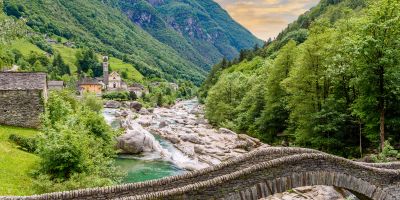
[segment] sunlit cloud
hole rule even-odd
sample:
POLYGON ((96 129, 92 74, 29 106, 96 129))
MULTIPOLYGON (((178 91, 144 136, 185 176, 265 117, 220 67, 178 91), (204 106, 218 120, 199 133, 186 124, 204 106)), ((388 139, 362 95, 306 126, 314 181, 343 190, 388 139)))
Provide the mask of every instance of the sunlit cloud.
POLYGON ((225 8, 234 19, 254 33, 258 37, 265 40, 276 37, 279 33, 282 30, 290 23, 294 21, 297 17, 308 10, 319 2, 319 0, 214 0, 219 3, 225 8))

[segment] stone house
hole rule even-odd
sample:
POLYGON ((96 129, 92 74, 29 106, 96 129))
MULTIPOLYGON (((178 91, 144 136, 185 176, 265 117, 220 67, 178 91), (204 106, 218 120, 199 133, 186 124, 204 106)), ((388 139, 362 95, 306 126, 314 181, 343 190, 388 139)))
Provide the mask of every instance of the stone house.
POLYGON ((133 83, 129 88, 128 86, 128 91, 133 92, 139 97, 142 96, 143 93, 148 93, 148 92, 143 85, 142 85, 138 83, 133 83))
POLYGON ((82 94, 86 92, 90 93, 94 93, 97 95, 101 95, 102 93, 103 86, 97 79, 87 78, 82 78, 78 83, 78 88, 80 95, 84 95, 82 94))
POLYGON ((47 84, 48 90, 62 90, 64 87, 64 82, 62 81, 48 81, 47 84))
POLYGON ((47 97, 47 81, 45 73, 9 72, 0 72, 0 124, 5 125, 33 128, 38 128, 41 124, 40 115, 45 111, 45 104, 47 97))

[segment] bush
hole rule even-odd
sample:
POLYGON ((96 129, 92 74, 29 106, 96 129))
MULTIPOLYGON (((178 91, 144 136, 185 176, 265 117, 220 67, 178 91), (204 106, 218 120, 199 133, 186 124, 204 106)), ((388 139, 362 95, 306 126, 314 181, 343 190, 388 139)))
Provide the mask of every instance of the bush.
POLYGON ((395 160, 399 160, 400 158, 400 153, 399 151, 394 149, 394 147, 388 142, 390 141, 385 141, 385 146, 383 150, 380 154, 376 155, 372 155, 371 157, 373 161, 378 163, 379 162, 389 162, 395 160))
POLYGON ((31 153, 35 152, 37 148, 37 140, 33 138, 28 138, 20 136, 13 134, 12 133, 9 137, 9 140, 21 147, 24 150, 31 153))
POLYGON ((111 92, 109 93, 103 94, 102 96, 104 99, 115 100, 125 101, 130 99, 130 96, 128 92, 111 92))
POLYGON ((37 152, 40 158, 40 163, 34 172, 35 184, 37 190, 41 192, 50 192, 75 189, 89 187, 96 187, 110 185, 119 183, 122 177, 122 173, 114 166, 115 146, 115 138, 117 133, 110 128, 101 114, 101 103, 93 96, 85 96, 79 103, 74 95, 65 91, 55 91, 50 93, 46 107, 46 111, 43 117, 44 126, 42 132, 38 140, 37 152))

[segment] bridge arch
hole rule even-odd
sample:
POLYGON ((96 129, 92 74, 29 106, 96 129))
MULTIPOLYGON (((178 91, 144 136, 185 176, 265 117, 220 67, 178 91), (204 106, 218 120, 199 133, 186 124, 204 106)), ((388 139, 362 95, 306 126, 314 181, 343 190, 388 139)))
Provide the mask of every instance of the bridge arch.
POLYGON ((131 199, 188 199, 192 200, 197 199, 240 199, 250 200, 265 197, 271 194, 278 193, 297 187, 313 185, 323 185, 334 186, 347 189, 357 194, 361 194, 365 197, 373 199, 400 199, 400 163, 382 164, 369 164, 355 162, 313 150, 294 148, 269 148, 254 152, 210 168, 181 175, 152 181, 101 188, 88 189, 47 194, 27 197, 8 197, 8 199, 31 199, 35 200, 54 199, 131 199))
POLYGON ((289 189, 303 186, 318 185, 324 185, 340 187, 356 192, 372 199, 399 199, 400 195, 400 171, 391 169, 381 169, 363 165, 358 163, 326 154, 300 154, 277 159, 257 164, 245 169, 208 180, 169 190, 155 192, 143 195, 132 196, 126 199, 138 200, 142 199, 240 199, 249 200, 261 198, 276 193, 284 192, 289 189))

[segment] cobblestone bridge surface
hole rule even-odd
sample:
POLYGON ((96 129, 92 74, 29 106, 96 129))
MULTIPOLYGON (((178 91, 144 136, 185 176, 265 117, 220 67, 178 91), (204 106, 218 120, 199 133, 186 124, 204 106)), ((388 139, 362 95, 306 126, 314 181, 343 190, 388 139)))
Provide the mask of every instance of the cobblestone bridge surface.
POLYGON ((180 175, 151 181, 101 188, 88 189, 23 197, 0 197, 0 199, 21 199, 36 200, 59 199, 129 199, 134 200, 157 199, 174 199, 203 200, 208 199, 231 200, 256 200, 276 193, 280 193, 296 187, 319 185, 333 186, 346 189, 352 192, 361 199, 393 200, 400 199, 400 163, 375 164, 361 163, 352 161, 310 149, 294 148, 265 148, 242 156, 209 168, 180 175))

